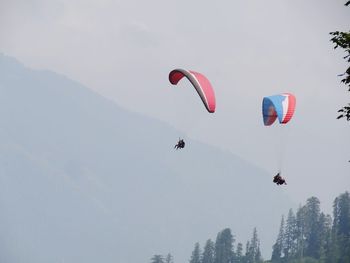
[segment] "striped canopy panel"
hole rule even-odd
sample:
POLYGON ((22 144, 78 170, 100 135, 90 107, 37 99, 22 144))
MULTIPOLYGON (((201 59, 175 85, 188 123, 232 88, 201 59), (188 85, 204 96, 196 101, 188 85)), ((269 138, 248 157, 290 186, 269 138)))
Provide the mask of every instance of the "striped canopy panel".
POLYGON ((295 96, 289 93, 283 93, 283 94, 266 97, 263 98, 262 109, 263 118, 265 126, 269 126, 273 124, 278 117, 279 123, 284 124, 288 123, 291 119, 293 115, 295 110, 296 100, 295 96))
POLYGON ((183 69, 175 69, 169 73, 169 80, 171 84, 175 85, 184 77, 186 77, 191 83, 196 90, 208 112, 210 113, 214 113, 215 111, 216 105, 215 94, 212 86, 208 79, 202 74, 197 72, 185 70, 183 69))

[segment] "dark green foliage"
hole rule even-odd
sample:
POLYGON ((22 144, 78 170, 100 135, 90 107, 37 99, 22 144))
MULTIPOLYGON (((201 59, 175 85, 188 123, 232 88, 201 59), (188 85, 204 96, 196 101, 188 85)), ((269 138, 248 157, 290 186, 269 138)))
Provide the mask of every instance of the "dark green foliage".
POLYGON ((274 262, 281 262, 283 248, 284 248, 284 227, 284 216, 282 216, 279 232, 276 242, 273 246, 273 249, 271 261, 274 262))
POLYGON ((346 117, 346 118, 349 122, 350 118, 350 104, 349 102, 348 106, 344 106, 343 108, 338 110, 338 112, 342 112, 341 113, 337 118, 338 119, 345 117, 346 117))
POLYGON ((288 260, 291 256, 296 254, 297 250, 297 227, 296 218, 292 209, 290 209, 288 215, 284 232, 283 245, 283 251, 284 257, 288 260))
POLYGON ((256 228, 254 228, 253 233, 253 235, 250 242, 248 243, 247 248, 245 260, 244 262, 249 263, 258 263, 263 262, 262 258, 261 257, 260 247, 260 243, 257 232, 256 228))
POLYGON ((192 263, 201 263, 201 255, 200 244, 197 242, 195 245, 194 249, 192 253, 191 258, 189 262, 192 263))
POLYGON ((214 263, 214 259, 215 245, 214 243, 210 238, 206 243, 204 247, 204 250, 202 256, 202 263, 214 263))
POLYGON ((330 215, 326 215, 323 213, 320 213, 319 227, 320 243, 321 241, 319 255, 320 262, 327 262, 327 254, 328 256, 330 250, 329 247, 331 243, 331 236, 332 220, 330 215))
POLYGON ((173 258, 173 257, 169 252, 165 258, 165 263, 174 263, 173 258))
POLYGON ((301 258, 304 256, 305 238, 305 214, 305 208, 303 207, 299 207, 296 214, 296 240, 297 248, 295 256, 301 258))
POLYGON ((332 234, 332 240, 333 244, 331 252, 333 257, 338 260, 333 262, 350 262, 350 197, 349 192, 346 192, 335 199, 333 207, 333 217, 334 215, 332 234))
POLYGON ((243 251, 243 247, 242 243, 238 243, 237 246, 237 247, 235 255, 235 262, 237 263, 241 263, 245 262, 244 260, 243 251))
MULTIPOLYGON (((350 31, 348 32, 344 32, 337 31, 329 33, 333 36, 330 40, 335 44, 334 48, 342 48, 346 54, 343 58, 348 62, 350 62, 350 31)), ((345 117, 349 122, 350 118, 350 104, 349 102, 348 106, 345 106, 341 109, 337 111, 341 113, 337 118, 338 119, 345 117)), ((346 71, 342 74, 339 76, 343 76, 343 79, 341 80, 345 85, 349 86, 349 92, 350 90, 350 66, 349 66, 346 71)), ((348 6, 350 4, 350 0, 344 5, 348 6)))
POLYGON ((236 251, 234 251, 234 245, 235 239, 228 227, 217 234, 216 242, 214 243, 210 238, 206 241, 203 252, 200 257, 200 244, 196 243, 190 259, 189 263, 262 263, 263 261, 261 254, 260 247, 260 240, 259 240, 256 228, 254 228, 253 233, 251 240, 247 242, 246 250, 244 254, 243 247, 242 243, 238 243, 236 251))
POLYGON ((154 255, 151 259, 151 263, 164 263, 164 259, 162 255, 154 255))
POLYGON ((310 197, 307 201, 305 208, 305 232, 304 230, 305 236, 305 256, 309 256, 315 258, 319 258, 319 254, 321 247, 322 242, 320 238, 320 201, 315 197, 310 197))
MULTIPOLYGON (((349 192, 342 193, 334 200, 333 211, 333 218, 329 215, 324 214, 320 209, 320 202, 318 198, 314 197, 307 199, 306 204, 298 208, 295 214, 291 208, 286 219, 282 215, 279 231, 276 242, 273 246, 272 257, 270 261, 263 261, 260 249, 260 242, 256 228, 254 228, 252 238, 246 243, 245 254, 242 243, 238 243, 235 251, 234 246, 235 239, 229 228, 227 228, 218 233, 215 244, 210 238, 206 241, 203 252, 201 254, 200 244, 196 243, 190 259, 189 263, 289 263, 350 263, 350 196, 349 192)), ((150 263, 174 263, 170 252, 165 258, 160 255, 154 255, 150 263)))
POLYGON ((227 228, 222 231, 218 233, 216 240, 215 247, 215 252, 214 263, 229 263, 233 262, 234 254, 233 250, 234 238, 229 228, 227 228))
POLYGON ((334 201, 333 212, 334 219, 332 224, 332 219, 330 215, 326 215, 320 211, 320 201, 315 197, 309 198, 304 206, 300 206, 295 216, 293 211, 289 209, 288 217, 286 223, 282 217, 279 233, 276 242, 273 247, 271 262, 274 263, 341 263, 350 262, 350 194, 346 192, 337 197, 334 201))
POLYGON ((334 215, 333 213, 334 219, 334 226, 337 233, 339 235, 349 236, 350 234, 350 222, 349 218, 350 214, 350 199, 349 192, 345 192, 345 193, 336 198, 334 202, 334 215))
POLYGON ((286 261, 286 263, 319 263, 321 262, 313 258, 307 257, 304 258, 300 259, 295 259, 290 261, 286 261))
POLYGON ((152 257, 151 259, 151 263, 174 263, 173 258, 173 257, 169 252, 165 257, 162 255, 157 254, 152 257))

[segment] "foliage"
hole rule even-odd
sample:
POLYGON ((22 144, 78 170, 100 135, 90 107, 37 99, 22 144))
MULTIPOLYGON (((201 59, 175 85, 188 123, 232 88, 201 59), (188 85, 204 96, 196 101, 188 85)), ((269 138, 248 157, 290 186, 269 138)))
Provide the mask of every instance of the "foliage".
POLYGON ((151 263, 164 263, 164 260, 162 255, 154 255, 151 259, 151 263))
POLYGON ((279 232, 276 242, 273 246, 272 258, 270 259, 274 262, 280 262, 281 260, 283 248, 284 230, 284 217, 283 215, 281 221, 280 225, 279 232))
POLYGON ((195 245, 194 249, 192 253, 191 258, 189 262, 192 263, 201 263, 201 253, 200 244, 197 242, 195 245))
POLYGON ((173 257, 169 252, 165 258, 165 263, 173 263, 173 257))
MULTIPOLYGON (((349 192, 342 193, 334 200, 333 211, 333 218, 321 212, 319 199, 315 197, 308 198, 305 205, 299 206, 295 214, 291 208, 287 217, 282 216, 278 235, 273 248, 271 260, 264 263, 341 263, 350 262, 350 196, 349 192)), ((226 228, 217 234, 215 243, 210 238, 206 242, 202 253, 198 241, 195 245, 189 263, 263 263, 260 250, 260 242, 256 228, 253 229, 253 234, 251 238, 247 243, 244 251, 242 243, 238 243, 235 251, 234 246, 235 239, 230 228, 226 228)), ((169 253, 166 257, 159 255, 154 255, 151 260, 151 263, 173 263, 173 258, 169 253)))
POLYGON ((233 259, 234 256, 233 249, 234 238, 229 228, 227 228, 218 233, 216 240, 215 247, 215 252, 214 263, 231 263, 233 259))
POLYGON ((329 263, 350 262, 350 194, 346 192, 337 197, 334 202, 333 211, 333 223, 331 216, 325 214, 320 211, 320 201, 315 197, 309 198, 304 206, 300 206, 295 217, 293 210, 289 210, 288 216, 286 224, 282 215, 281 223, 279 233, 276 242, 273 247, 271 263, 329 263))
MULTIPOLYGON (((344 58, 348 62, 350 62, 350 31, 348 32, 344 32, 337 31, 329 33, 334 37, 331 38, 331 42, 335 43, 334 49, 337 49, 338 47, 343 49, 346 54, 344 58)), ((338 119, 345 117, 349 122, 350 118, 350 103, 346 106, 337 111, 341 113, 337 118, 338 119)), ((346 85, 349 86, 349 92, 350 90, 350 66, 349 66, 346 71, 342 74, 343 78, 341 81, 346 85)), ((346 6, 350 5, 350 1, 349 1, 345 4, 346 6)))
POLYGON ((173 258, 173 256, 169 253, 165 256, 159 254, 155 254, 151 259, 151 263, 174 263, 173 258))
POLYGON ((334 221, 333 219, 333 241, 335 244, 332 248, 336 250, 332 253, 334 258, 338 259, 338 262, 350 262, 350 196, 349 192, 344 192, 346 193, 342 194, 335 199, 333 207, 334 211, 333 212, 334 221))
POLYGON ((243 247, 242 243, 239 243, 238 242, 237 247, 235 255, 235 261, 238 263, 242 263, 246 260, 244 260, 243 251, 243 247))
POLYGON ((202 262, 200 263, 214 263, 215 243, 210 239, 208 239, 204 247, 204 250, 202 256, 202 262))
POLYGON ((259 263, 263 261, 261 256, 260 247, 260 242, 258 237, 257 230, 258 229, 254 228, 253 233, 253 235, 249 244, 247 247, 246 255, 245 258, 244 262, 249 263, 259 263))

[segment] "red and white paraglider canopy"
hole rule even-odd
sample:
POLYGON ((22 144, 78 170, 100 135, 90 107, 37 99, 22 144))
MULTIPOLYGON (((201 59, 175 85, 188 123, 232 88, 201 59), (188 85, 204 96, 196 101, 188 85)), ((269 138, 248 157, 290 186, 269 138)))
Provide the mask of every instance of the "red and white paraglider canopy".
POLYGON ((215 96, 213 88, 211 84, 207 78, 202 74, 197 72, 181 69, 175 69, 169 73, 169 80, 171 84, 175 85, 184 77, 185 77, 189 80, 196 90, 208 112, 213 113, 215 112, 216 104, 215 96))

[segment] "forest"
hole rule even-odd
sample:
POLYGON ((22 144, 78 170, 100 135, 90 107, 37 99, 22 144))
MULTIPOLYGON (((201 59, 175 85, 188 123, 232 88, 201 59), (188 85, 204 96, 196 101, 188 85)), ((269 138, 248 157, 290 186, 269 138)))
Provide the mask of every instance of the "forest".
MULTIPOLYGON (((350 194, 346 191, 334 199, 333 206, 333 211, 332 215, 323 213, 320 208, 320 200, 316 197, 309 197, 304 205, 300 205, 296 211, 290 209, 287 216, 282 215, 276 241, 272 248, 272 254, 270 259, 263 259, 260 247, 260 242, 257 229, 253 228, 253 233, 251 239, 246 242, 244 247, 242 242, 236 242, 236 239, 230 228, 225 228, 217 234, 215 241, 208 239, 202 247, 199 242, 195 243, 193 251, 189 258, 189 263, 343 263, 350 262, 350 194)), ((169 253, 165 255, 156 254, 150 259, 149 263, 173 263, 177 260, 169 253)))

